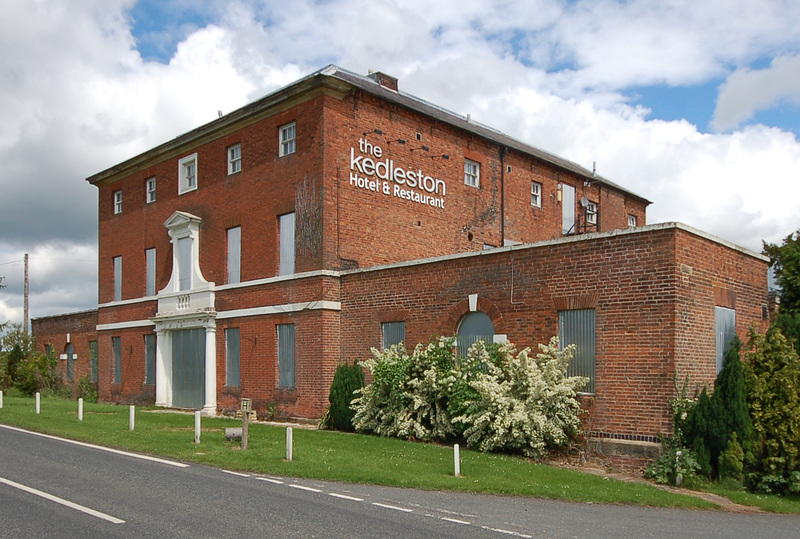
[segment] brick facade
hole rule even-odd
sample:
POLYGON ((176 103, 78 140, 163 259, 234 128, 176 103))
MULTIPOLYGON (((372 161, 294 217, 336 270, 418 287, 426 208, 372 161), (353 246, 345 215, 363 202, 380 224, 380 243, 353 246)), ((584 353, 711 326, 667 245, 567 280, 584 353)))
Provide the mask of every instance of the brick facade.
MULTIPOLYGON (((381 322, 404 321, 408 345, 428 340, 433 334, 453 334, 472 306, 490 316, 496 331, 524 348, 558 333, 558 311, 580 308, 596 309, 596 390, 591 428, 599 434, 646 440, 669 428, 667 400, 673 393, 673 374, 690 375, 695 384, 715 377, 714 306, 735 308, 737 331, 742 335, 750 322, 760 323, 767 295, 765 259, 680 225, 645 226, 648 201, 587 170, 365 78, 330 67, 234 112, 88 179, 99 189, 99 301, 95 327, 84 336, 98 341, 100 397, 105 401, 172 404, 176 347, 171 339, 183 329, 202 329, 205 336, 205 410, 210 413, 233 411, 242 397, 252 398, 256 411, 273 409, 281 416, 316 418, 324 414, 329 386, 337 363, 366 357, 381 344, 381 322), (294 387, 279 387, 277 325, 294 324, 294 387), (294 274, 279 275, 281 215, 294 212, 294 274), (226 379, 226 329, 239 329, 241 385, 229 386, 226 379), (240 282, 228 283, 227 230, 241 227, 240 282), (196 189, 179 195, 180 159, 197 154, 196 189), (145 335, 157 334, 156 384, 145 384, 145 335), (296 152, 281 156, 280 128, 294 123, 296 152), (146 296, 147 249, 155 250, 155 295, 146 296), (228 147, 241 144, 241 171, 228 174, 228 147), (121 384, 115 380, 112 337, 121 340, 121 384), (115 300, 114 257, 122 259, 121 299, 115 300), (465 183, 465 162, 479 165, 477 187, 465 183), (156 179, 156 201, 146 200, 146 181, 156 179), (191 247, 192 258, 177 247, 181 233, 191 247), (596 205, 595 223, 588 223, 586 202, 596 205), (575 223, 565 235, 565 214, 575 223), (121 213, 114 196, 122 191, 121 213), (639 227, 627 228, 631 216, 639 227)), ((69 316, 35 321, 34 333, 52 343, 71 322, 69 316)))

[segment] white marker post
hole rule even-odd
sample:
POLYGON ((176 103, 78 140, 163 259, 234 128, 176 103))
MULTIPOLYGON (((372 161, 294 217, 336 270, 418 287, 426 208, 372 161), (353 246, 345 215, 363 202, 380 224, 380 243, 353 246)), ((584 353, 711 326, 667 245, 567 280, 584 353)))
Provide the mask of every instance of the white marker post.
POLYGON ((194 444, 200 444, 201 422, 201 415, 200 411, 195 411, 195 439, 194 444))
POLYGON ((3 407, 3 393, 1 389, 0 391, 0 409, 4 408, 3 407))
POLYGON ((454 444, 454 466, 455 474, 454 472, 455 477, 460 477, 460 449, 459 444, 454 444))
POLYGON ((292 461, 293 457, 293 432, 292 427, 287 427, 286 436, 286 461, 292 461))
POLYGON ((135 422, 135 407, 134 405, 130 405, 129 410, 129 430, 132 431, 134 430, 135 422))
POLYGON ((79 398, 78 401, 78 420, 81 421, 83 420, 83 398, 79 398))
POLYGON ((37 415, 40 414, 40 393, 36 391, 35 398, 35 412, 37 415))

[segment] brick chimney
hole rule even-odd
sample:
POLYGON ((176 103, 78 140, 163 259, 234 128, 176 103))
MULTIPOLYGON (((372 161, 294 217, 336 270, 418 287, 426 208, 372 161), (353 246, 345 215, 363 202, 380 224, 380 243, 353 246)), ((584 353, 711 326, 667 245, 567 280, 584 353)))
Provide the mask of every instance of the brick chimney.
POLYGON ((379 72, 373 72, 370 70, 368 77, 376 82, 382 86, 386 88, 394 91, 398 91, 398 79, 389 75, 379 72))

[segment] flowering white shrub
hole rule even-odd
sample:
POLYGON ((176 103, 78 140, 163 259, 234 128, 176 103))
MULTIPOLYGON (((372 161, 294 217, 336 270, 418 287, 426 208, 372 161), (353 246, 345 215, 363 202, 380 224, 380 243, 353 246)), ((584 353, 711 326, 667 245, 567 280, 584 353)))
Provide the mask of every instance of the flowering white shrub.
POLYGON ((447 413, 447 397, 455 380, 452 338, 442 338, 425 346, 419 343, 410 357, 402 345, 393 346, 382 352, 373 349, 374 357, 360 364, 373 375, 373 383, 356 392, 359 396, 354 399, 351 406, 356 412, 352 422, 356 430, 373 432, 380 435, 419 440, 446 439, 454 434, 453 426, 447 413))
POLYGON ((565 377, 568 364, 574 353, 574 345, 562 350, 558 350, 558 339, 553 337, 548 345, 539 345, 540 352, 533 360, 527 347, 514 356, 515 349, 512 343, 501 343, 495 356, 491 358, 482 342, 476 343, 467 359, 474 363, 479 357, 487 372, 476 372, 468 384, 477 394, 476 398, 463 404, 469 413, 454 417, 453 421, 465 425, 464 435, 470 447, 486 452, 493 451, 521 452, 530 457, 541 457, 547 449, 566 445, 580 430, 580 404, 575 397, 577 391, 587 383, 587 377, 565 377))
POLYGON ((587 378, 565 376, 567 366, 574 353, 574 345, 559 352, 557 338, 553 338, 548 345, 540 345, 541 352, 534 358, 529 357, 530 350, 526 348, 517 354, 512 343, 485 346, 481 340, 472 346, 466 357, 459 361, 454 357, 454 338, 441 338, 426 345, 418 345, 410 356, 401 344, 380 352, 373 349, 374 357, 360 364, 372 374, 373 383, 357 391, 351 406, 355 411, 353 425, 357 430, 407 439, 430 440, 447 440, 463 435, 470 447, 483 451, 520 452, 531 457, 541 457, 548 449, 566 445, 580 430, 580 406, 575 393, 587 383, 587 378))

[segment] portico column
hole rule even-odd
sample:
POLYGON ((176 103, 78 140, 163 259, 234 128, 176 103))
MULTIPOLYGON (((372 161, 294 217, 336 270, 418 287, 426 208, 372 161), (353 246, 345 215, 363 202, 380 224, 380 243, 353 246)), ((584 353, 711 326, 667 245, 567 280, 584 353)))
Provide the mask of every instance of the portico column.
POLYGON ((216 416, 217 403, 216 398, 217 394, 216 355, 216 332, 215 321, 211 318, 206 326, 205 355, 205 391, 204 406, 202 411, 204 415, 216 416))
POLYGON ((156 378, 155 382, 156 396, 155 402, 156 406, 170 407, 172 403, 172 370, 170 348, 171 348, 170 333, 162 328, 156 328, 156 378))

